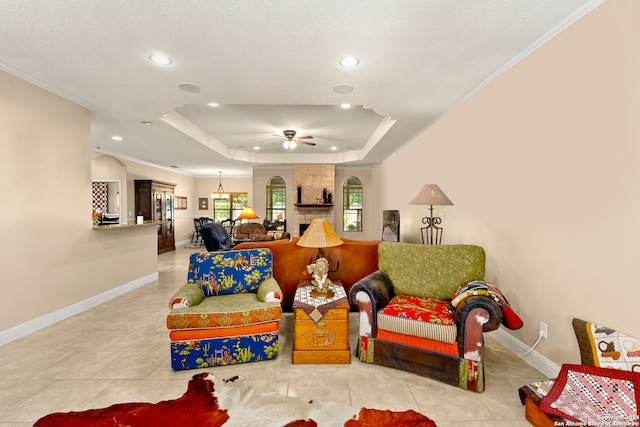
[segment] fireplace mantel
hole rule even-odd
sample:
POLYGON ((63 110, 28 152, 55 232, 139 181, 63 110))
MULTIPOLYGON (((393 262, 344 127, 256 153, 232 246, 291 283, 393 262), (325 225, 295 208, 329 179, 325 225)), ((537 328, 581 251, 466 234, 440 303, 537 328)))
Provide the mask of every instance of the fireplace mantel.
POLYGON ((333 203, 314 203, 308 204, 300 203, 296 203, 295 206, 299 208, 328 208, 333 207, 333 203))

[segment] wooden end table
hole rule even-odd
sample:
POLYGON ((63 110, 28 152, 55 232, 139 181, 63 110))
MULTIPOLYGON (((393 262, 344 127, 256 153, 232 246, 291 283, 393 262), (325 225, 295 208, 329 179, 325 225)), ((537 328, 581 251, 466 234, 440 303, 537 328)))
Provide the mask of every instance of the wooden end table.
POLYGON ((341 284, 333 283, 336 290, 336 296, 325 303, 332 307, 327 310, 322 307, 323 300, 318 298, 309 299, 308 294, 309 289, 301 288, 311 288, 311 284, 303 284, 298 287, 294 301, 294 337, 292 357, 292 364, 351 364, 351 355, 349 343, 349 303, 340 295, 346 295, 341 284), (326 313, 322 316, 318 311, 308 314, 310 302, 318 303, 319 310, 326 313), (307 304, 301 304, 303 299, 307 304))

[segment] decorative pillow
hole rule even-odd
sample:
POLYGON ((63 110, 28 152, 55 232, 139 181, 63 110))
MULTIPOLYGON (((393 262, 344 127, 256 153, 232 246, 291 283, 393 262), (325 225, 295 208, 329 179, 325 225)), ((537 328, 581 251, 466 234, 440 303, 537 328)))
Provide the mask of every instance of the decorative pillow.
POLYGON ((598 324, 574 318, 572 321, 573 328, 578 342, 582 364, 592 366, 612 368, 630 371, 635 371, 640 372, 640 340, 636 338, 628 336, 611 328, 598 324))
POLYGON ((560 373, 549 393, 541 399, 539 410, 547 414, 554 415, 585 425, 595 426, 618 425, 625 426, 638 425, 638 406, 640 402, 640 374, 621 370, 581 365, 572 365, 564 364, 561 369, 560 373))
POLYGON ((191 255, 188 274, 188 283, 194 284, 201 288, 205 296, 213 296, 247 292, 255 293, 264 279, 272 276, 272 254, 270 250, 265 248, 243 250, 234 250, 221 252, 195 253, 191 255))
POLYGON ((269 277, 262 282, 259 287, 257 291, 257 300, 265 302, 277 302, 281 303, 282 299, 282 292, 275 278, 269 277))
POLYGON ((171 309, 185 308, 191 306, 195 306, 199 304, 204 298, 203 291, 199 287, 192 284, 185 284, 178 290, 172 298, 170 304, 171 309))
POLYGON ((271 236, 272 236, 274 240, 279 240, 284 232, 285 231, 275 230, 271 230, 266 233, 271 236))

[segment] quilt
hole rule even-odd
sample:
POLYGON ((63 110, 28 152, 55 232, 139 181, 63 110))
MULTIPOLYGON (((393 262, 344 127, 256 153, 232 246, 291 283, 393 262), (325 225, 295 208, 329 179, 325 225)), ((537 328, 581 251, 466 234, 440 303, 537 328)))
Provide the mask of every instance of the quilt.
POLYGON ((564 364, 559 375, 548 394, 541 399, 539 409, 544 413, 561 417, 574 423, 591 426, 640 426, 638 411, 638 405, 640 401, 640 374, 633 372, 582 365, 564 364))

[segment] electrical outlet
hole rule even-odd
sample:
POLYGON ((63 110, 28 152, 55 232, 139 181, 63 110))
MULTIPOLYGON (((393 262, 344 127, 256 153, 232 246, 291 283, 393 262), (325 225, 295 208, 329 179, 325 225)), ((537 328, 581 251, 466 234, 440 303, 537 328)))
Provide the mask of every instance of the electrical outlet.
POLYGON ((542 322, 540 322, 539 325, 539 334, 542 338, 547 339, 547 324, 542 322))

